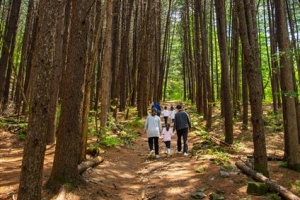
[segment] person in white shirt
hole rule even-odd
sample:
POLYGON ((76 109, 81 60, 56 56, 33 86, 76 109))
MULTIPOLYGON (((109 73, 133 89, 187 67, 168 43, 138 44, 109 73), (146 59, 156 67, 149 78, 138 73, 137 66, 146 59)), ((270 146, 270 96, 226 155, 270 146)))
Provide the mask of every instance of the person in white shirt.
POLYGON ((170 114, 173 125, 174 123, 176 111, 172 105, 170 109, 171 114, 170 114))
POLYGON ((162 128, 161 121, 159 116, 157 116, 157 110, 156 108, 152 108, 151 113, 151 115, 147 116, 145 123, 144 130, 146 134, 147 132, 148 141, 150 152, 150 157, 152 157, 154 153, 153 146, 154 143, 155 154, 156 158, 159 158, 159 138, 161 131, 162 133, 162 128))
POLYGON ((167 106, 165 106, 163 112, 162 111, 165 123, 165 126, 168 122, 168 119, 170 114, 169 113, 167 106))

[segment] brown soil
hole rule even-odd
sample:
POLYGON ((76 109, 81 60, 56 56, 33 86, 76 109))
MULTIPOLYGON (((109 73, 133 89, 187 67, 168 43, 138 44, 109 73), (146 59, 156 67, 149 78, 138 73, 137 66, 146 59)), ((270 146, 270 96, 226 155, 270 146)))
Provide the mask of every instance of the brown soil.
MULTIPOLYGON (((68 192, 66 192, 64 199, 69 200, 81 200, 85 199, 90 200, 106 199, 125 200, 149 199, 161 200, 170 199, 174 200, 191 199, 191 195, 202 188, 207 196, 202 199, 209 199, 209 195, 213 193, 222 193, 222 196, 229 200, 250 199, 254 200, 267 199, 271 198, 267 196, 255 196, 247 194, 247 183, 253 180, 242 173, 235 167, 235 162, 245 160, 247 155, 252 155, 252 146, 251 131, 241 131, 238 124, 236 124, 235 135, 235 139, 241 141, 240 146, 235 153, 230 154, 230 162, 233 167, 229 178, 222 178, 219 171, 222 167, 214 162, 215 156, 204 151, 196 156, 191 156, 186 157, 181 154, 176 154, 176 137, 174 136, 171 146, 173 155, 169 158, 165 153, 165 147, 163 142, 160 143, 160 159, 150 159, 148 156, 148 149, 147 140, 142 130, 138 130, 142 136, 133 141, 131 147, 121 146, 115 148, 107 149, 99 155, 105 159, 101 164, 93 168, 88 169, 83 175, 88 184, 68 192), (197 172, 197 169, 202 169, 197 172)), ((0 131, 0 199, 14 199, 17 194, 20 169, 22 157, 23 145, 16 134, 0 131)), ((280 162, 276 161, 269 161, 269 170, 271 179, 294 193, 299 195, 299 188, 295 188, 295 184, 298 179, 299 182, 299 173, 280 167, 280 162)), ((283 142, 282 134, 277 133, 275 134, 267 133, 267 143, 268 155, 273 156, 282 156, 283 142)), ((55 147, 55 145, 47 146, 45 161, 44 178, 46 181, 50 174, 55 147)), ((196 136, 197 130, 193 130, 189 136, 189 149, 191 150, 195 144, 199 144, 204 140, 200 137, 196 136)), ((57 196, 51 195, 43 190, 43 199, 58 199, 57 196)), ((215 130, 210 133, 216 137, 222 135, 222 128, 215 130)))

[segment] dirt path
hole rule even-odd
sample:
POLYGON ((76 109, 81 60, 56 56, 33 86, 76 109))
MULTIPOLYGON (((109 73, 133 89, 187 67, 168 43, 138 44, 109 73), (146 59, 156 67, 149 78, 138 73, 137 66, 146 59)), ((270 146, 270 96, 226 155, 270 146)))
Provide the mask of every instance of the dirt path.
MULTIPOLYGON (((219 171, 221 167, 210 161, 211 157, 206 155, 200 158, 196 159, 190 156, 186 157, 181 154, 176 154, 176 138, 174 135, 171 145, 173 155, 169 158, 165 153, 165 144, 160 140, 160 159, 149 159, 148 154, 148 147, 146 135, 142 135, 133 142, 130 148, 123 146, 107 150, 99 155, 105 159, 98 167, 88 169, 83 175, 88 184, 66 193, 64 200, 142 200, 140 199, 149 200, 151 199, 160 200, 170 199, 175 200, 192 199, 190 196, 200 189, 207 196, 201 199, 209 199, 209 195, 215 193, 222 193, 222 196, 231 200, 238 200, 244 197, 250 197, 246 192, 246 184, 247 178, 244 174, 237 173, 228 178, 222 178, 219 171), (203 169, 203 173, 196 173, 197 168, 203 169)), ((2 138, 0 145, 0 199, 3 200, 13 199, 17 193, 20 170, 22 155, 22 147, 13 134, 7 133, 2 138)), ((55 145, 47 147, 44 172, 44 182, 50 176, 55 146, 55 145)), ((199 142, 200 137, 196 137, 191 133, 189 136, 189 149, 191 150, 194 144, 199 142)), ((59 198, 43 191, 43 200, 55 200, 59 198)), ((252 200, 259 199, 268 199, 265 197, 251 197, 252 200)))
MULTIPOLYGON (((248 182, 253 180, 241 173, 235 167, 235 163, 239 158, 251 154, 252 147, 250 137, 249 142, 244 141, 242 151, 235 154, 230 155, 230 161, 233 168, 228 171, 230 175, 226 177, 220 175, 221 166, 215 164, 213 155, 205 152, 199 156, 190 156, 186 157, 181 154, 176 154, 176 136, 173 136, 171 146, 173 156, 168 158, 165 153, 165 144, 160 140, 160 159, 149 159, 148 154, 148 149, 147 138, 145 134, 140 134, 142 135, 132 142, 131 147, 121 146, 114 148, 108 149, 99 154, 105 159, 102 163, 94 168, 88 169, 83 175, 88 184, 66 193, 64 200, 160 200, 170 199, 175 200, 179 200, 192 199, 191 195, 199 191, 206 196, 201 199, 208 200, 211 194, 220 194, 224 199, 235 200, 245 199, 254 200, 271 199, 267 196, 255 196, 247 194, 246 190, 248 182)), ((0 200, 11 200, 17 194, 23 147, 16 134, 0 131, 0 200)), ((289 189, 293 189, 286 184, 290 183, 294 183, 298 180, 299 174, 281 167, 278 162, 270 162, 269 166, 272 179, 273 179, 289 189)), ((55 145, 47 147, 44 169, 44 181, 46 181, 50 175, 54 153, 55 145)), ((189 134, 189 148, 190 154, 194 145, 200 144, 202 140, 201 136, 196 136, 195 131, 189 134)), ((268 141, 269 148, 280 146, 276 143, 282 138, 270 134, 268 141)), ((43 200, 57 200, 57 197, 43 191, 43 200)), ((273 154, 280 150, 276 149, 272 150, 273 154)), ((237 129, 235 134, 240 133, 237 129)), ((244 137, 250 134, 246 133, 244 137)))
MULTIPOLYGON (((172 158, 164 154, 165 147, 163 142, 160 142, 160 159, 148 159, 148 149, 146 137, 141 137, 136 141, 135 141, 131 148, 118 148, 107 152, 103 154, 104 158, 104 162, 95 168, 88 171, 84 176, 89 180, 96 184, 103 186, 100 190, 104 190, 103 192, 111 199, 166 199, 167 197, 171 199, 189 199, 191 194, 200 189, 201 183, 199 174, 195 173, 194 164, 191 157, 186 157, 181 154, 173 154, 172 158)), ((173 148, 172 149, 175 153, 175 140, 172 143, 173 148)), ((97 190, 94 195, 96 197, 97 190)))
MULTIPOLYGON (((243 197, 247 197, 245 183, 247 177, 237 172, 229 178, 222 178, 220 175, 220 166, 216 165, 209 161, 210 156, 203 156, 203 158, 196 159, 190 156, 186 157, 181 154, 174 153, 176 150, 176 141, 174 136, 171 146, 173 154, 170 158, 165 153, 165 147, 163 142, 160 142, 160 159, 149 159, 148 154, 148 147, 146 135, 143 135, 135 141, 130 148, 119 147, 101 154, 104 158, 104 162, 98 166, 87 171, 84 176, 89 182, 91 187, 85 188, 91 192, 84 191, 89 195, 82 199, 120 199, 125 200, 130 199, 152 199, 161 200, 170 199, 175 200, 192 199, 191 195, 200 190, 207 196, 202 199, 209 199, 209 195, 215 193, 222 193, 221 195, 227 199, 238 200, 243 197), (202 168, 206 172, 200 173, 196 172, 196 168, 202 168)), ((189 149, 191 149, 197 138, 190 134, 189 139, 189 149)), ((253 199, 268 199, 265 197, 254 198, 253 199)), ((77 196, 83 196, 79 192, 77 196)))

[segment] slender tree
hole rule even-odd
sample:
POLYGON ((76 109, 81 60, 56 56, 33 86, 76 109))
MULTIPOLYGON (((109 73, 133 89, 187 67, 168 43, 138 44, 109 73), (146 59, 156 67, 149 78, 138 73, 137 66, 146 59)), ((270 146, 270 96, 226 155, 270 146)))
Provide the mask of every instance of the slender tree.
POLYGON ((11 77, 9 72, 11 72, 12 68, 12 62, 16 37, 18 25, 19 13, 20 15, 21 0, 13 0, 11 5, 9 14, 7 18, 5 30, 4 37, 1 54, 0 63, 0 111, 3 111, 4 107, 8 100, 8 93, 7 91, 5 96, 5 89, 9 88, 9 85, 11 77))
POLYGON ((276 23, 278 34, 277 34, 279 50, 280 60, 281 93, 282 91, 284 125, 285 133, 285 156, 287 160, 287 164, 289 168, 300 172, 300 165, 298 133, 297 117, 296 104, 297 98, 295 94, 296 92, 294 85, 293 68, 290 52, 290 44, 287 24, 286 13, 284 4, 284 0, 274 0, 276 17, 276 23))
POLYGON ((216 0, 215 2, 216 12, 217 22, 217 26, 219 46, 221 58, 222 88, 222 101, 224 101, 223 106, 224 106, 225 124, 225 142, 232 144, 233 142, 233 131, 232 110, 229 80, 229 76, 228 55, 227 46, 226 29, 226 25, 225 18, 226 20, 225 7, 225 0, 216 0))
POLYGON ((100 120, 101 126, 102 128, 106 127, 107 119, 108 118, 107 113, 109 110, 110 105, 111 89, 112 70, 111 66, 112 44, 112 23, 113 15, 112 11, 113 7, 113 1, 111 0, 107 0, 106 7, 106 27, 105 40, 105 44, 104 48, 105 50, 104 55, 102 76, 101 93, 101 111, 100 120))
POLYGON ((130 43, 130 36, 131 24, 134 2, 133 0, 126 0, 128 1, 123 1, 123 6, 124 12, 123 10, 122 30, 120 58, 120 69, 119 80, 120 78, 119 87, 122 88, 128 88, 120 90, 120 111, 125 111, 126 101, 132 89, 130 84, 133 78, 130 74, 130 67, 129 69, 130 64, 129 60, 130 54, 129 55, 130 43), (127 76, 131 78, 128 80, 127 76))
POLYGON ((266 144, 264 130, 264 124, 262 108, 262 99, 263 95, 262 90, 262 80, 261 76, 260 63, 257 58, 259 58, 256 17, 255 2, 248 0, 236 0, 235 5, 237 6, 238 14, 239 25, 240 35, 242 46, 244 58, 244 62, 245 74, 247 75, 250 97, 251 115, 251 119, 253 127, 254 158, 254 169, 259 172, 264 174, 264 175, 268 176, 268 168, 266 148, 266 144))

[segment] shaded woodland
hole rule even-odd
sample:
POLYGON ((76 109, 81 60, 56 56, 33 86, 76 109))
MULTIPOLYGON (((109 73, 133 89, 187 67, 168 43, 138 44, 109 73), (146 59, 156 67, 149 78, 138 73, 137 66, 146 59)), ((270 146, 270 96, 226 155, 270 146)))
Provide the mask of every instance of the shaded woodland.
POLYGON ((206 123, 205 129, 209 132, 213 128, 212 121, 213 108, 217 104, 221 104, 221 115, 224 120, 224 142, 230 145, 234 143, 233 130, 234 120, 242 120, 244 129, 252 126, 254 170, 268 176, 268 162, 264 129, 264 104, 272 104, 272 114, 282 114, 284 133, 284 158, 289 169, 300 171, 299 142, 300 121, 298 88, 300 71, 299 38, 300 1, 282 0, 133 0, 63 0, 59 1, 39 0, 0 0, 0 42, 1 46, 0 69, 0 116, 13 116, 28 122, 18 197, 18 199, 41 199, 42 174, 46 145, 56 143, 56 148, 52 172, 46 184, 47 189, 58 190, 65 182, 77 186, 82 181, 78 171, 78 164, 85 160, 90 116, 94 116, 98 139, 102 139, 112 118, 117 119, 117 112, 125 112, 130 106, 137 109, 137 117, 142 118, 148 114, 149 105, 154 101, 176 100, 182 102, 188 102, 196 106, 197 112, 206 123))

